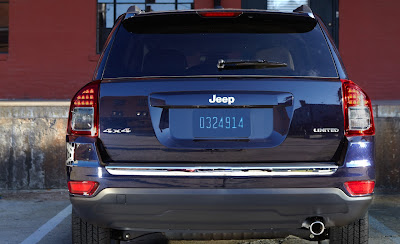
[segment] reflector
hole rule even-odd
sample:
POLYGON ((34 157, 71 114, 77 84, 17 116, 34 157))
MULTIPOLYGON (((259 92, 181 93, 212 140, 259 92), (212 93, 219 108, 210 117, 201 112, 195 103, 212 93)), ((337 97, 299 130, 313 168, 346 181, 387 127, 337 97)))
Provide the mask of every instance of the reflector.
POLYGON ((374 181, 352 181, 344 183, 344 185, 349 194, 353 196, 361 196, 365 195, 372 194, 374 189, 375 183, 374 181))
POLYGON ((93 194, 97 189, 99 184, 98 182, 90 181, 69 181, 68 184, 68 188, 70 193, 72 194, 79 195, 83 195, 88 196, 93 195, 93 194))

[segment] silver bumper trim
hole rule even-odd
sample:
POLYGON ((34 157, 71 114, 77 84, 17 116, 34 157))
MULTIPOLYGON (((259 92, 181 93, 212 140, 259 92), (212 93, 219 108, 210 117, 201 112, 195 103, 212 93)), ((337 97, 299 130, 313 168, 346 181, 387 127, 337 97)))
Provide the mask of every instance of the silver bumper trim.
POLYGON ((127 166, 105 166, 106 170, 112 175, 121 175, 144 176, 251 176, 255 177, 270 176, 310 176, 333 175, 337 170, 339 166, 331 165, 324 166, 320 165, 315 167, 311 166, 262 166, 258 167, 256 166, 246 167, 242 166, 240 167, 228 167, 224 166, 220 167, 216 166, 192 166, 188 167, 180 166, 181 167, 173 166, 164 167, 162 166, 149 167, 127 166))

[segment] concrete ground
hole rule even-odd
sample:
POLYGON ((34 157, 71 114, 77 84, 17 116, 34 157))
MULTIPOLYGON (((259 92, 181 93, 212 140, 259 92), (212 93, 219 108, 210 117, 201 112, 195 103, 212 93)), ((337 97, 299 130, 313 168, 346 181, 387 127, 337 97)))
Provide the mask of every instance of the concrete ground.
MULTIPOLYGON (((65 243, 71 243, 71 217, 70 213, 71 207, 66 190, 41 190, 39 191, 24 191, 4 192, 0 193, 0 243, 24 243, 31 244, 36 243, 51 244, 56 243, 60 244, 65 243)), ((373 204, 370 209, 370 243, 383 244, 396 243, 400 244, 400 194, 376 194, 373 204)), ((289 237, 283 240, 255 240, 233 241, 169 241, 173 244, 204 244, 208 243, 219 244, 272 244, 317 243, 301 240, 295 237, 289 237)), ((144 240, 138 241, 128 242, 134 244, 157 243, 153 238, 152 242, 144 240)))

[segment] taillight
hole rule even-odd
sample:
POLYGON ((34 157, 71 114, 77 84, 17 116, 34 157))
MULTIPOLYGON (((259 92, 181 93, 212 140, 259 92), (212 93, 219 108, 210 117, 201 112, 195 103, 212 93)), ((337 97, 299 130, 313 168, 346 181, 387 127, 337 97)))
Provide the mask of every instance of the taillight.
POLYGON ((79 91, 72 99, 70 108, 67 134, 98 136, 98 102, 99 82, 95 81, 88 84, 79 91))
POLYGON ((342 80, 343 96, 343 100, 345 123, 345 136, 354 136, 375 135, 375 128, 374 124, 372 106, 371 101, 367 95, 358 85, 353 82, 349 80, 342 80))
POLYGON ((242 14, 242 12, 232 11, 212 11, 208 12, 198 12, 199 15, 203 17, 237 17, 242 14))
POLYGON ((68 184, 69 193, 77 195, 82 195, 89 196, 94 194, 94 193, 97 189, 99 184, 98 182, 90 181, 69 181, 68 184))
POLYGON ((349 194, 353 196, 360 196, 372 194, 374 190, 375 182, 373 181, 352 181, 348 182, 345 182, 344 185, 349 194))

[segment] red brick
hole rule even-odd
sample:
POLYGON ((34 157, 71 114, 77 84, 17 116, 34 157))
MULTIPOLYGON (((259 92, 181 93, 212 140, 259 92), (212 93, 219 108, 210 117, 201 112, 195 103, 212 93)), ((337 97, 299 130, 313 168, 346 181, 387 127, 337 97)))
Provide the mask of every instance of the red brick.
POLYGON ((377 1, 367 0, 365 1, 358 0, 354 1, 340 1, 339 5, 340 11, 340 34, 339 32, 340 51, 348 72, 350 78, 354 81, 362 86, 373 100, 400 100, 400 84, 399 80, 400 70, 397 66, 399 64, 400 50, 397 45, 400 43, 400 34, 396 23, 398 22, 398 10, 400 7, 400 1, 377 1))
POLYGON ((97 62, 90 61, 89 57, 96 54, 96 0, 86 1, 72 0, 67 3, 47 0, 24 1, 10 0, 10 20, 9 53, 0 59, 0 99, 70 99, 78 88, 90 81, 97 62))

